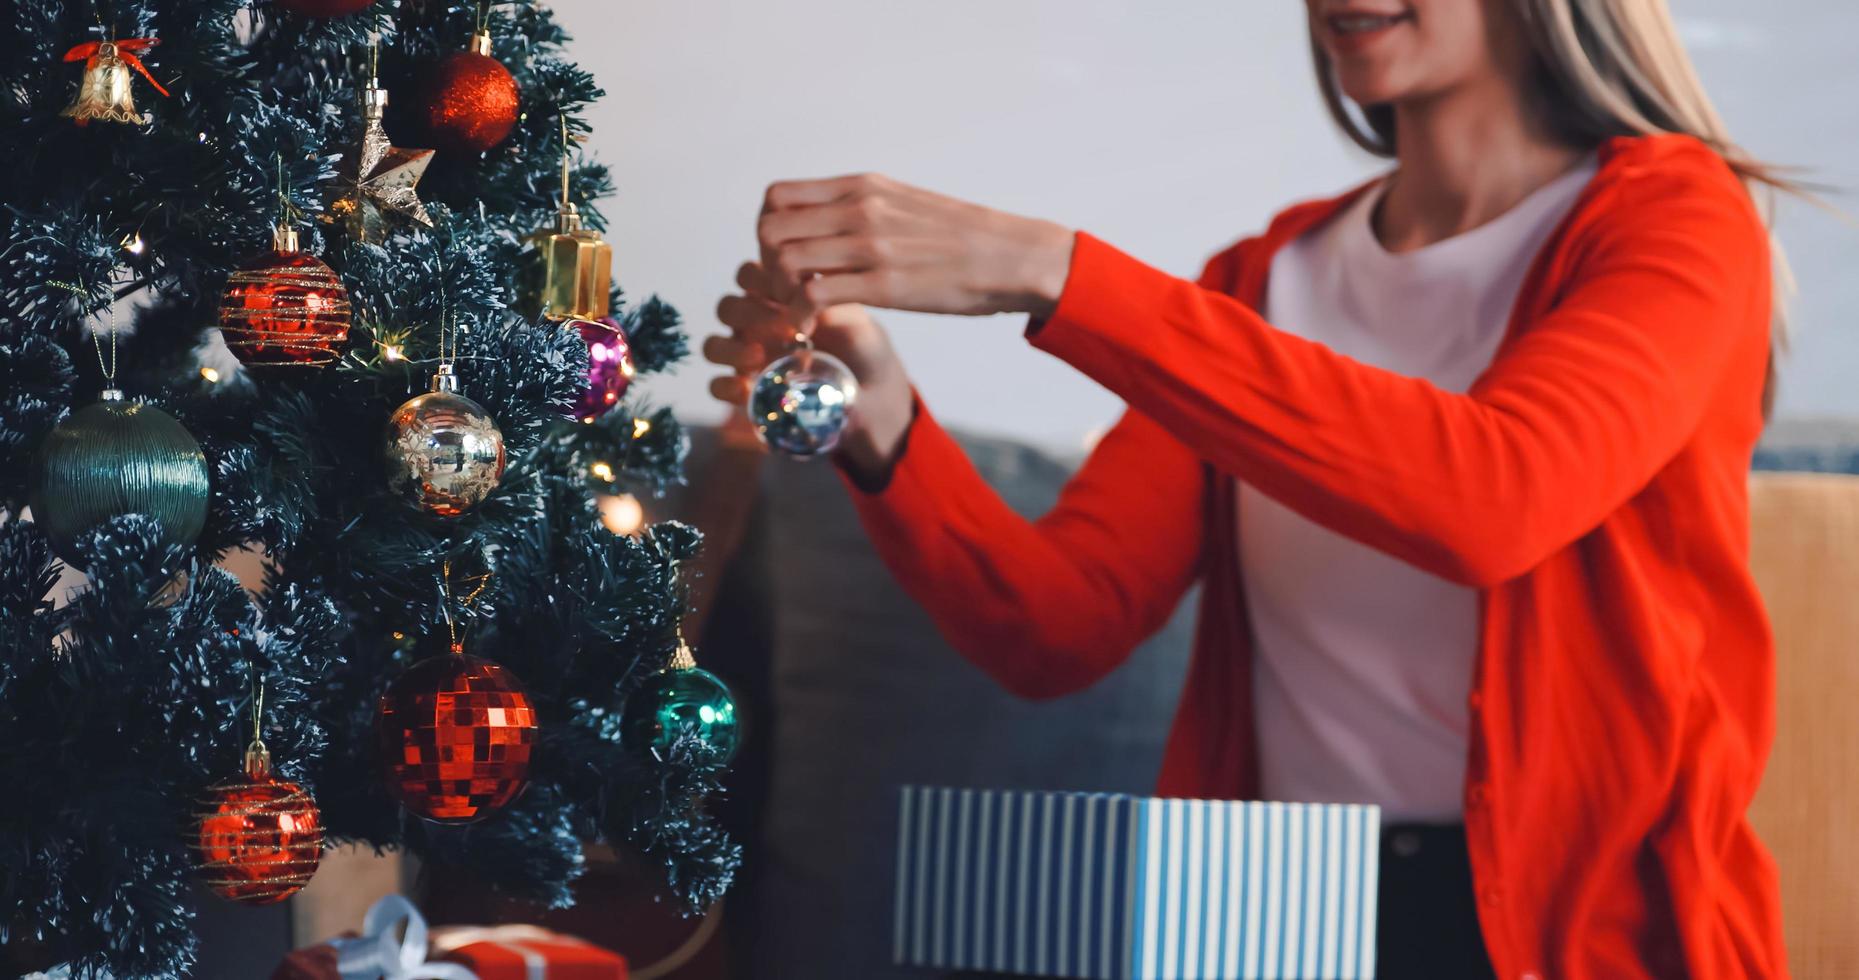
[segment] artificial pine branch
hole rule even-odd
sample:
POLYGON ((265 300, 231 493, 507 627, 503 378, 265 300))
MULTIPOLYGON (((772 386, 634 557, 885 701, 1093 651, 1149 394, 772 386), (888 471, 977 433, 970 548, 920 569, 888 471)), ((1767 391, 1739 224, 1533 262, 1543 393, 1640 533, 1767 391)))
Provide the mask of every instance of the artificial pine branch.
MULTIPOLYGON (((578 337, 536 317, 537 231, 558 206, 561 124, 583 135, 595 80, 563 57, 564 32, 538 3, 496 3, 490 21, 495 53, 520 83, 523 116, 506 143, 478 157, 438 156, 419 187, 435 221, 364 245, 325 221, 303 222, 304 246, 337 269, 354 300, 355 326, 337 364, 281 377, 201 377, 227 272, 265 247, 280 215, 280 178, 293 206, 312 216, 328 206, 341 156, 354 144, 368 38, 379 35, 391 134, 414 101, 421 68, 465 43, 475 5, 443 0, 381 0, 361 15, 316 21, 252 0, 0 0, 0 144, 9 147, 10 180, 0 187, 0 510, 19 515, 33 456, 48 430, 103 387, 88 330, 114 298, 124 298, 121 388, 158 402, 193 431, 207 454, 213 487, 207 529, 192 548, 165 547, 150 520, 130 514, 98 528, 79 548, 88 588, 64 602, 47 601, 59 567, 40 531, 16 519, 0 525, 0 783, 19 792, 0 812, 0 943, 39 943, 85 978, 107 970, 119 980, 182 976, 196 956, 184 829, 199 791, 236 770, 254 670, 267 678, 266 740, 282 774, 315 792, 329 836, 467 865, 500 888, 556 905, 569 900, 584 840, 602 838, 650 857, 686 908, 703 908, 727 888, 740 854, 705 815, 702 800, 721 792, 718 761, 687 739, 661 759, 620 743, 624 695, 664 661, 683 607, 674 572, 702 540, 681 524, 620 538, 601 526, 590 491, 652 492, 680 480, 687 440, 674 418, 633 398, 588 426, 559 417, 585 383, 587 352, 578 337), (391 679, 445 636, 438 584, 445 562, 492 576, 461 618, 472 653, 502 662, 527 684, 542 716, 534 786, 510 808, 463 832, 423 824, 398 810, 384 792, 371 734, 375 703, 391 679), (385 489, 380 445, 388 411, 425 385, 442 323, 458 323, 464 391, 496 417, 513 461, 495 494, 463 517, 446 523, 406 507, 385 489), (171 98, 134 83, 150 127, 61 118, 81 74, 62 54, 103 31, 162 40, 145 59, 171 98), (271 565, 258 601, 212 563, 239 546, 261 549, 271 565), (178 573, 188 584, 175 602, 163 596, 178 573), (595 462, 618 484, 590 486, 595 462)), ((617 313, 643 374, 662 370, 687 351, 675 309, 651 299, 617 313)), ((596 229, 612 175, 576 150, 570 196, 596 229)))

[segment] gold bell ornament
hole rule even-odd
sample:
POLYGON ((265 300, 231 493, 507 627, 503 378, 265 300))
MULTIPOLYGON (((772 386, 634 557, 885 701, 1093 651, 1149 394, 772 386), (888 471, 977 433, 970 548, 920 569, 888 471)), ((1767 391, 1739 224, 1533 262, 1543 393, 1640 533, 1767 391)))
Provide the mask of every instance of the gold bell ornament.
POLYGON ((542 299, 544 315, 553 320, 597 320, 609 316, 610 304, 612 250, 597 231, 584 226, 577 208, 570 200, 570 142, 565 118, 562 124, 562 192, 555 231, 543 243, 546 267, 542 299))
POLYGON ((149 50, 160 42, 155 38, 134 38, 121 40, 92 41, 75 46, 64 55, 65 62, 85 61, 85 69, 79 91, 73 103, 60 113, 81 125, 97 120, 143 125, 151 121, 148 114, 138 112, 133 100, 131 69, 139 73, 163 96, 170 94, 150 73, 136 52, 149 50))

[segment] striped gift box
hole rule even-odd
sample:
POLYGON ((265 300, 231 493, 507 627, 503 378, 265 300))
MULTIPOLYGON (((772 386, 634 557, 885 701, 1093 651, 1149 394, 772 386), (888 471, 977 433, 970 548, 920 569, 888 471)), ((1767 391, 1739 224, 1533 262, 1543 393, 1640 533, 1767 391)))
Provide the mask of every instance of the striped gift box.
POLYGON ((905 787, 901 795, 893 956, 899 964, 1026 975, 1123 980, 1187 980, 1198 978, 1372 978, 1380 811, 1374 806, 1157 799, 1123 795, 905 787))

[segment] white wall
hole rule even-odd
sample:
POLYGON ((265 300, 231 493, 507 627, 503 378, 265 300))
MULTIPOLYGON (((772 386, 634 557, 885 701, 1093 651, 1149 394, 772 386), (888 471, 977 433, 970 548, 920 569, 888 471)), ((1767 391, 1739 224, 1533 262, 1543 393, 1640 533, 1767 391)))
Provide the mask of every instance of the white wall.
MULTIPOLYGON (((1261 226, 1281 205, 1341 189, 1376 166, 1333 131, 1314 92, 1298 0, 940 0, 553 0, 575 40, 574 53, 610 93, 594 112, 594 151, 615 170, 622 193, 608 209, 621 283, 635 296, 655 291, 684 310, 697 337, 717 330, 712 309, 753 247, 753 222, 763 187, 771 180, 873 169, 945 192, 1085 228, 1166 270, 1191 275, 1211 251, 1261 226)), ((1840 0, 1674 0, 1706 82, 1746 144, 1777 161, 1808 166, 1813 177, 1859 187, 1859 74, 1849 50, 1859 31, 1859 7, 1840 0)), ((1018 317, 978 321, 891 314, 884 316, 933 409, 947 422, 1073 448, 1117 415, 1117 399, 1063 365, 1023 345, 1018 317)), ((1859 307, 1859 230, 1799 206, 1783 216, 1803 292, 1798 309, 1803 338, 1785 379, 1784 412, 1859 415, 1859 340, 1849 311, 1859 307)), ((721 410, 703 394, 710 367, 696 359, 651 389, 693 421, 713 420, 721 410)))

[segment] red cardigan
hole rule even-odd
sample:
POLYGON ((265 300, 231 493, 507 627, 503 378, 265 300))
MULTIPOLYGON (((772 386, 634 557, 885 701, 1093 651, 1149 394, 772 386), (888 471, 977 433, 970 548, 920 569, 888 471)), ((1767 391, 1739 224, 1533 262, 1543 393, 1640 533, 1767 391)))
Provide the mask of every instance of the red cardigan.
POLYGON ((1531 269, 1494 362, 1467 394, 1364 365, 1271 327, 1256 312, 1275 250, 1335 214, 1348 198, 1299 205, 1210 262, 1198 284, 1166 275, 1080 233, 1057 313, 1031 330, 1031 341, 1119 394, 1130 406, 1046 516, 1030 523, 1011 512, 924 410, 886 487, 854 494, 862 520, 890 568, 962 653, 1018 694, 1043 698, 1081 689, 1114 670, 1198 579, 1204 585, 1193 660, 1158 782, 1163 796, 1243 799, 1257 794, 1248 624, 1235 548, 1235 476, 1317 522, 1482 595, 1464 808, 1483 934, 1501 978, 1772 977, 1786 975, 1775 868, 1745 819, 1772 736, 1773 651, 1765 615, 1748 567, 1746 483, 1769 355, 1770 290, 1768 236, 1744 189, 1718 155, 1687 137, 1613 139, 1601 149, 1599 170, 1531 269))

